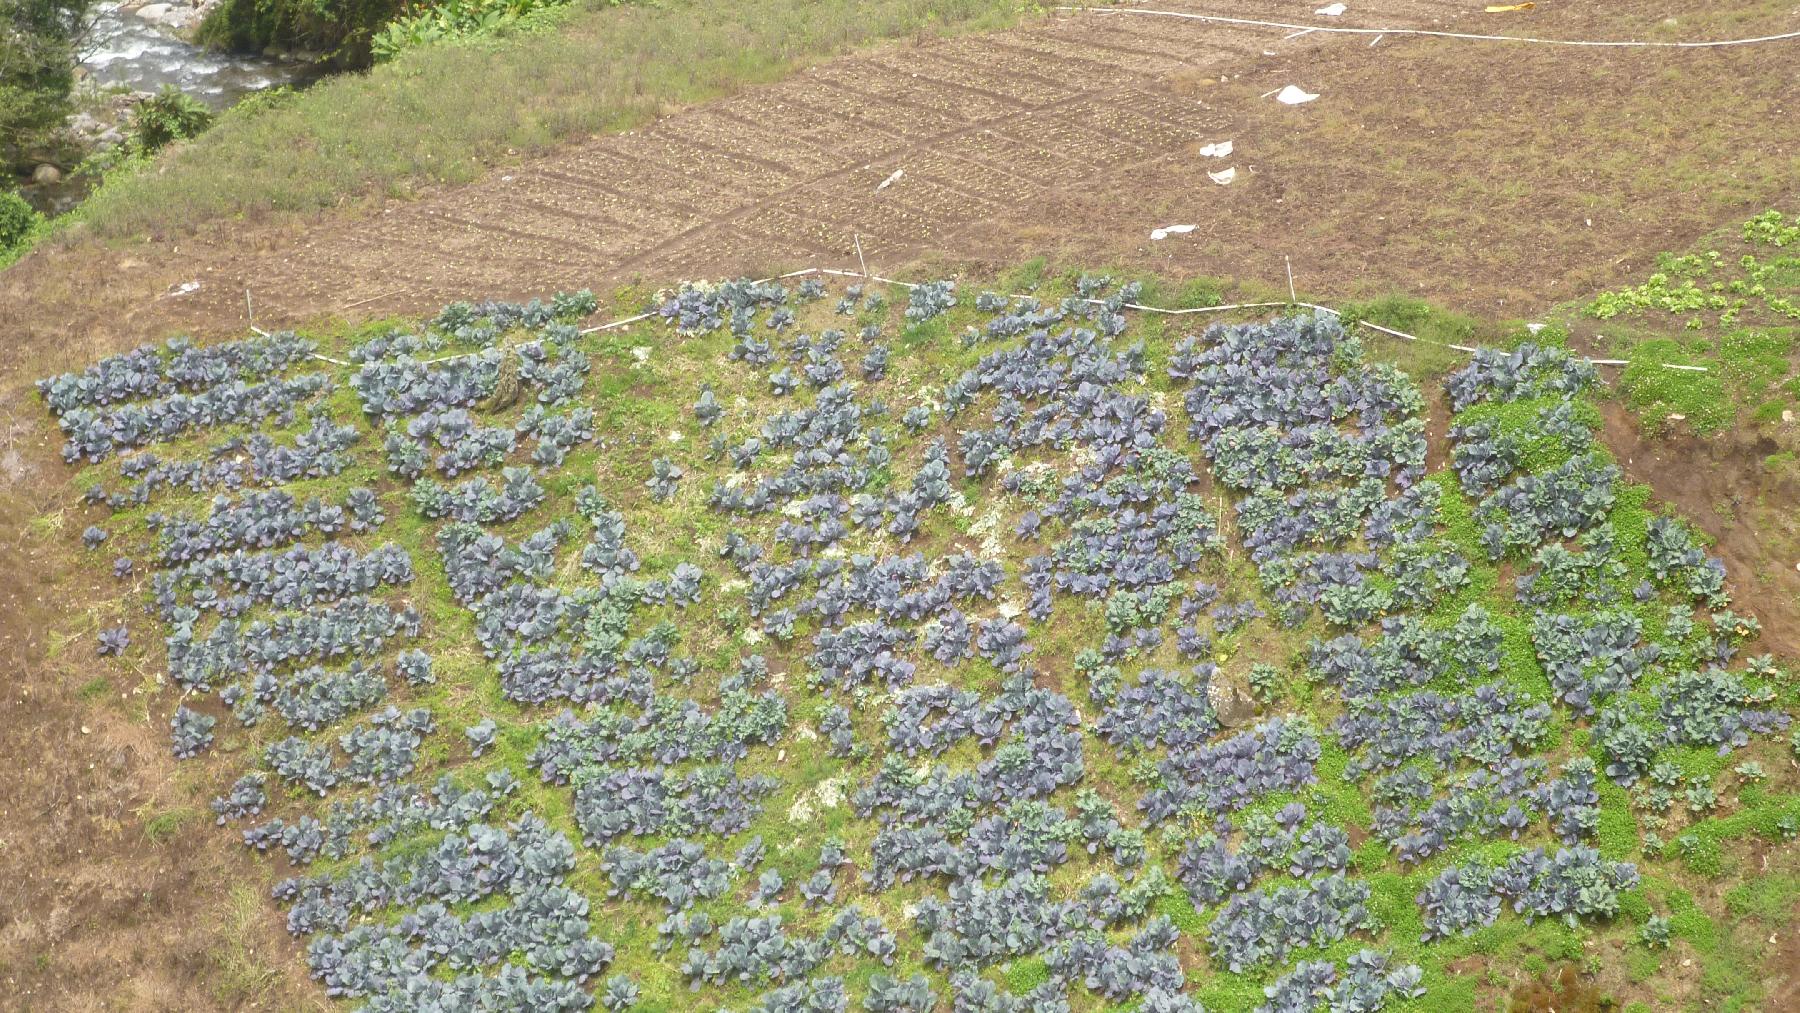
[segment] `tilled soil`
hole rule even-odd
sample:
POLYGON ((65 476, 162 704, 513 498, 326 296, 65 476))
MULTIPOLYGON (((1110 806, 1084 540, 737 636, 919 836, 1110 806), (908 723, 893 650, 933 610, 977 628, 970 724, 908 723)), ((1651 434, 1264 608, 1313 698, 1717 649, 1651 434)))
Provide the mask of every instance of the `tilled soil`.
MULTIPOLYGON (((1418 38, 1305 34, 1120 13, 1061 13, 1003 32, 894 46, 829 62, 782 81, 665 117, 646 129, 583 142, 469 184, 354 212, 222 226, 116 251, 79 241, 57 245, 0 276, 0 298, 26 339, 241 328, 249 308, 265 326, 327 315, 425 311, 473 293, 501 296, 818 264, 854 265, 857 239, 870 266, 894 271, 922 257, 956 265, 1005 264, 1033 255, 1283 284, 1290 259, 1301 289, 1336 299, 1399 289, 1491 315, 1521 315, 1635 275, 1654 256, 1790 193, 1800 165, 1800 80, 1790 70, 1797 43, 1723 50, 1578 49, 1418 38), (1322 97, 1291 108, 1263 96, 1290 83, 1322 97), (1194 233, 1152 243, 1149 229, 1179 222, 1200 226, 1194 233), (1230 138, 1237 150, 1225 160, 1197 156, 1200 145, 1230 138), (1238 179, 1222 187, 1205 175, 1229 166, 1238 179)), ((1632 1, 1593 11, 1571 5, 1508 19, 1438 0, 1379 0, 1331 21, 1267 0, 1229 5, 1232 16, 1612 38, 1657 34, 1662 8, 1632 1)), ((1785 17, 1685 29, 1695 35, 1735 36, 1789 24, 1785 17)), ((1196 0, 1172 0, 1161 9, 1205 11, 1196 0)))

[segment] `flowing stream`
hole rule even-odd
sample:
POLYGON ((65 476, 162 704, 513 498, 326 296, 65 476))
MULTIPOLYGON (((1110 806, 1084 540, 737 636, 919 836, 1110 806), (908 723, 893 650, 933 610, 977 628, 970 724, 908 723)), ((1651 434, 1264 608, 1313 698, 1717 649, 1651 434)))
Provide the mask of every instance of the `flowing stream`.
MULTIPOLYGON (((86 41, 85 54, 80 66, 89 83, 105 87, 121 87, 140 92, 155 92, 169 85, 195 98, 216 112, 225 110, 250 93, 279 85, 304 83, 317 75, 315 66, 307 62, 276 60, 265 56, 214 52, 187 42, 168 29, 114 3, 103 6, 86 41)), ((27 184, 19 190, 37 209, 51 215, 66 212, 85 196, 93 181, 66 176, 53 182, 27 184)))
POLYGON ((97 83, 124 85, 134 90, 154 92, 169 84, 220 112, 251 92, 303 79, 310 68, 305 64, 279 61, 258 55, 247 55, 213 52, 187 42, 131 12, 111 6, 100 13, 89 41, 89 52, 82 65, 97 83))

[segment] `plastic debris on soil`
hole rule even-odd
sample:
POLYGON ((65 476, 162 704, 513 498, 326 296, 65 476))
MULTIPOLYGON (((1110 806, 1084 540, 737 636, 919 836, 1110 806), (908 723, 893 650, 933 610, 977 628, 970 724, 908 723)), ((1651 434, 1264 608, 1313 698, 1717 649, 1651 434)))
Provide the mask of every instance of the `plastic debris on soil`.
POLYGON ((1192 224, 1179 224, 1153 229, 1151 233, 1152 241, 1160 241, 1171 235, 1191 233, 1196 227, 1192 224))

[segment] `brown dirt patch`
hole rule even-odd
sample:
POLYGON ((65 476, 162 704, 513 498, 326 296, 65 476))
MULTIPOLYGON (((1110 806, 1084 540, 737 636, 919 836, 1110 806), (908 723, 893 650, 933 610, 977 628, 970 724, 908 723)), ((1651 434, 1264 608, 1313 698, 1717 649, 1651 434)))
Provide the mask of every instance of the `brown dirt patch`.
POLYGON ((1732 431, 1704 439, 1684 434, 1648 437, 1640 431, 1634 413, 1615 400, 1603 404, 1605 441, 1630 480, 1650 486, 1663 507, 1681 514, 1717 540, 1710 550, 1726 563, 1734 608, 1754 614, 1763 627, 1757 648, 1791 659, 1800 656, 1800 522, 1792 507, 1800 501, 1800 484, 1768 471, 1761 462, 1777 448, 1771 439, 1732 431))
MULTIPOLYGON (((81 565, 75 534, 89 522, 70 503, 54 433, 41 423, 40 406, 15 395, 0 399, 0 448, 12 473, 0 494, 0 668, 8 673, 0 715, 0 755, 9 761, 0 788, 0 976, 0 1006, 20 1010, 322 1009, 266 893, 265 876, 203 810, 212 784, 201 770, 176 772, 161 722, 144 720, 145 701, 154 699, 153 639, 141 623, 131 623, 137 641, 122 663, 103 661, 92 654, 96 630, 124 618, 121 592, 81 565), (186 817, 166 817, 154 838, 145 828, 150 820, 174 811, 186 817)), ((149 712, 166 722, 167 711, 152 704, 149 712)))
POLYGON ((1800 930, 1800 905, 1797 905, 1788 923, 1778 934, 1778 943, 1767 964, 1769 988, 1769 1010, 1800 1010, 1800 930))
POLYGON ((1564 964, 1515 989, 1510 995, 1507 1008, 1512 1013, 1587 1013, 1615 1008, 1616 1004, 1605 998, 1595 985, 1572 964, 1564 964))

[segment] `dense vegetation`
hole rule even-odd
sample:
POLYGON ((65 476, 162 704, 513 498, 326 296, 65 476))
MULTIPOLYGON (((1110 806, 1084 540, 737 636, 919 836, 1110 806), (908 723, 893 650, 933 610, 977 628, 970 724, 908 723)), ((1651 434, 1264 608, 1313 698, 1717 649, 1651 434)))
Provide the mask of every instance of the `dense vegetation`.
MULTIPOLYGON (((524 23, 534 13, 564 6, 572 0, 437 0, 433 2, 409 2, 405 0, 224 0, 204 21, 197 36, 203 42, 220 48, 255 52, 271 47, 314 52, 339 69, 364 69, 377 60, 390 58, 404 49, 487 34, 524 23)), ((591 0, 594 6, 613 5, 622 0, 591 0)))
POLYGON ((390 59, 410 49, 482 37, 506 30, 524 28, 534 24, 534 17, 557 11, 571 0, 445 0, 403 12, 383 26, 371 41, 372 56, 378 60, 390 59))
POLYGON ((1014 298, 943 283, 828 288, 819 278, 684 286, 649 299, 649 320, 582 332, 594 298, 452 305, 431 321, 314 340, 285 333, 204 349, 178 339, 41 382, 96 517, 82 541, 140 594, 150 616, 102 631, 96 650, 167 667, 172 751, 210 773, 218 823, 294 867, 273 891, 323 988, 370 1008, 904 1010, 1476 1008, 1480 982, 1452 966, 1474 954, 1508 967, 1621 936, 1651 977, 1671 939, 1712 949, 1706 995, 1753 1002, 1756 986, 1691 899, 1692 879, 1727 874, 1732 839, 1800 837, 1796 679, 1776 658, 1749 655, 1757 623, 1732 609, 1725 571, 1690 528, 1651 509, 1594 439, 1593 368, 1544 334, 1472 357, 1433 391, 1373 357, 1327 313, 1171 334, 1168 319, 1130 308, 1155 293, 1083 277, 1065 297, 1014 298), (1426 402, 1444 398, 1449 432, 1428 433, 1426 402), (1447 434, 1446 464, 1428 468, 1428 440, 1447 434))
POLYGON ((69 95, 73 80, 76 43, 86 26, 91 0, 0 0, 0 164, 9 172, 23 167, 32 156, 42 157, 54 142, 55 132, 71 109, 69 95))
POLYGON ((0 191, 0 263, 4 263, 7 254, 24 245, 41 226, 44 218, 23 198, 15 193, 0 191))
POLYGON ((347 68, 366 67, 372 58, 372 41, 378 32, 408 6, 403 0, 225 0, 204 19, 197 38, 208 45, 226 49, 256 52, 269 47, 297 48, 319 53, 336 65, 347 68))

